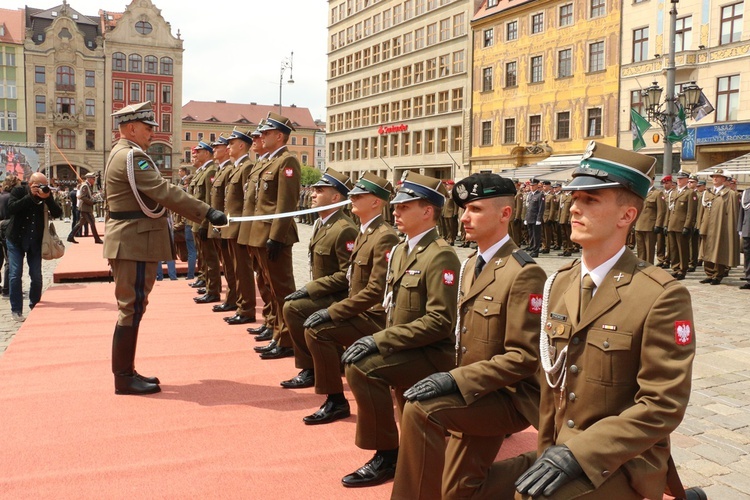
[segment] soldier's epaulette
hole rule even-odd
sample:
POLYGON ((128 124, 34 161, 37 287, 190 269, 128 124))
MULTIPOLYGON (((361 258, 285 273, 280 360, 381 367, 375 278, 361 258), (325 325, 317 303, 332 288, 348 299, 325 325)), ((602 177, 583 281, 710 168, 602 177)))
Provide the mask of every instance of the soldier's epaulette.
POLYGON ((451 247, 451 245, 446 241, 442 238, 438 238, 436 241, 439 247, 451 247))
POLYGON ((534 259, 526 252, 519 249, 512 252, 513 257, 517 260, 519 264, 523 267, 528 264, 532 264, 536 263, 534 259))
POLYGON ((559 269, 558 272, 568 271, 580 263, 580 259, 577 258, 575 259, 559 269))
POLYGON ((638 263, 637 270, 646 275, 661 286, 664 286, 671 282, 677 280, 673 276, 663 269, 642 261, 638 263))

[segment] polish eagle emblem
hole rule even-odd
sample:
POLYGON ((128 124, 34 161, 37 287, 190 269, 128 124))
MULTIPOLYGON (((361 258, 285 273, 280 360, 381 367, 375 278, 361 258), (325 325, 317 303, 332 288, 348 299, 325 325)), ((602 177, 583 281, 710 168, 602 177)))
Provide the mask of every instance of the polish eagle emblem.
POLYGON ((530 294, 529 299, 529 303, 528 312, 535 314, 540 314, 542 310, 543 299, 542 295, 538 294, 530 294))
POLYGON ((454 285, 455 279, 455 275, 453 271, 451 270, 444 270, 443 273, 443 280, 445 285, 449 285, 450 286, 454 285))
POLYGON ((675 321, 675 340, 678 345, 687 345, 691 343, 692 339, 692 329, 690 321, 675 321))

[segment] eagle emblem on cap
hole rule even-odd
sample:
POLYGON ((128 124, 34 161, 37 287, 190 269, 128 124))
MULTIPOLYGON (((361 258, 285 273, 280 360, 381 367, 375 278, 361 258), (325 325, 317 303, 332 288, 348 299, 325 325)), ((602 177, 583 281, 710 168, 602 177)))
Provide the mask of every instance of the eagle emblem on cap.
POLYGON ((460 200, 466 200, 468 197, 468 192, 464 184, 458 184, 455 188, 456 192, 460 200))
POLYGON ((594 155, 593 154, 596 148, 596 144, 594 141, 590 141, 590 142, 587 147, 582 156, 582 160, 584 160, 589 158, 594 155))

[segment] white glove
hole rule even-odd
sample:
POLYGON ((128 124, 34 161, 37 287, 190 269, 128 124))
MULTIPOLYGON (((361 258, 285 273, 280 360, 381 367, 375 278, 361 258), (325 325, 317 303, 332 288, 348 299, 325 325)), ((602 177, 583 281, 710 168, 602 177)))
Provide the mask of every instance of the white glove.
POLYGON ((536 224, 536 225, 540 225, 543 223, 541 221, 537 221, 536 224))

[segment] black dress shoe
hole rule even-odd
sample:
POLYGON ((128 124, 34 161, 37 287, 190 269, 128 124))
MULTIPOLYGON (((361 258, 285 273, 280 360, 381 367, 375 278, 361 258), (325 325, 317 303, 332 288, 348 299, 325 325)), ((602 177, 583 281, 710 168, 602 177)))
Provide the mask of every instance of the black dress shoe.
POLYGON ((282 347, 277 345, 271 349, 260 354, 260 359, 280 359, 294 356, 294 351, 292 347, 282 347))
POLYGON ((539 257, 539 253, 537 252, 532 252, 531 254, 530 252, 530 257, 534 258, 538 258, 539 257))
POLYGON ((67 242, 74 243, 74 244, 78 244, 79 242, 76 241, 73 236, 69 236, 67 239, 67 242))
POLYGON ((218 302, 222 301, 220 297, 215 295, 206 294, 202 296, 194 298, 193 300, 197 303, 201 304, 218 302))
POLYGON ((157 393, 161 390, 158 384, 148 382, 137 376, 134 371, 133 375, 115 375, 115 394, 122 395, 143 395, 157 393))
POLYGON ((238 309, 238 305, 232 305, 225 303, 221 303, 223 304, 216 305, 212 307, 212 311, 215 312, 223 312, 234 311, 238 309))
POLYGON ((295 388, 295 389, 311 387, 314 385, 314 374, 313 370, 309 369, 303 369, 299 374, 291 379, 280 382, 280 385, 285 388, 295 388))
POLYGON ((697 487, 692 487, 685 490, 685 500, 709 500, 706 494, 701 488, 697 487))
POLYGON ((236 314, 225 321, 231 325, 238 325, 250 323, 254 323, 256 321, 255 317, 251 317, 243 316, 239 314, 236 314))
POLYGON ((696 267, 688 267, 687 272, 694 272, 696 271, 696 267))
POLYGON ((273 338, 273 330, 269 328, 265 328, 267 329, 261 334, 255 336, 254 339, 256 342, 269 341, 273 338))
POLYGON ((739 289, 744 290, 750 290, 750 283, 746 283, 743 285, 739 286, 739 289))
POLYGON ((160 380, 156 377, 150 377, 144 376, 138 373, 134 370, 133 372, 134 376, 135 377, 145 382, 153 384, 159 384, 160 380))
POLYGON ((270 343, 264 346, 254 346, 253 350, 258 353, 263 353, 271 350, 276 347, 277 343, 279 343, 275 340, 272 340, 270 343))
POLYGON ((95 244, 102 244, 104 243, 103 240, 99 239, 100 240, 95 240, 95 244))
POLYGON ((679 273, 673 273, 673 277, 677 280, 684 280, 686 276, 685 274, 679 273))
POLYGON ((559 253, 558 252, 558 256, 569 257, 571 256, 571 253, 566 251, 565 252, 559 253))
POLYGON ((376 453, 374 457, 358 470, 342 478, 342 484, 346 487, 362 487, 380 485, 395 476, 396 462, 386 462, 380 454, 376 453))
POLYGON ((338 404, 328 399, 327 399, 323 405, 314 413, 303 418, 303 422, 307 425, 316 425, 329 423, 338 420, 350 417, 350 406, 348 400, 338 404))
POLYGON ((264 324, 262 324, 261 326, 248 328, 247 331, 252 334, 258 334, 262 333, 269 328, 264 324))
POLYGON ((719 285, 721 282, 721 278, 713 278, 715 279, 711 279, 710 284, 711 285, 719 285))
POLYGON ((713 278, 707 278, 700 280, 699 283, 703 284, 707 284, 711 283, 712 279, 713 278))
POLYGON ((199 288, 197 289, 196 290, 196 294, 201 295, 205 295, 207 292, 206 288, 199 288))
POLYGON ((200 279, 194 282, 190 283, 189 282, 189 286, 193 288, 201 288, 206 286, 206 284, 205 280, 200 279))

